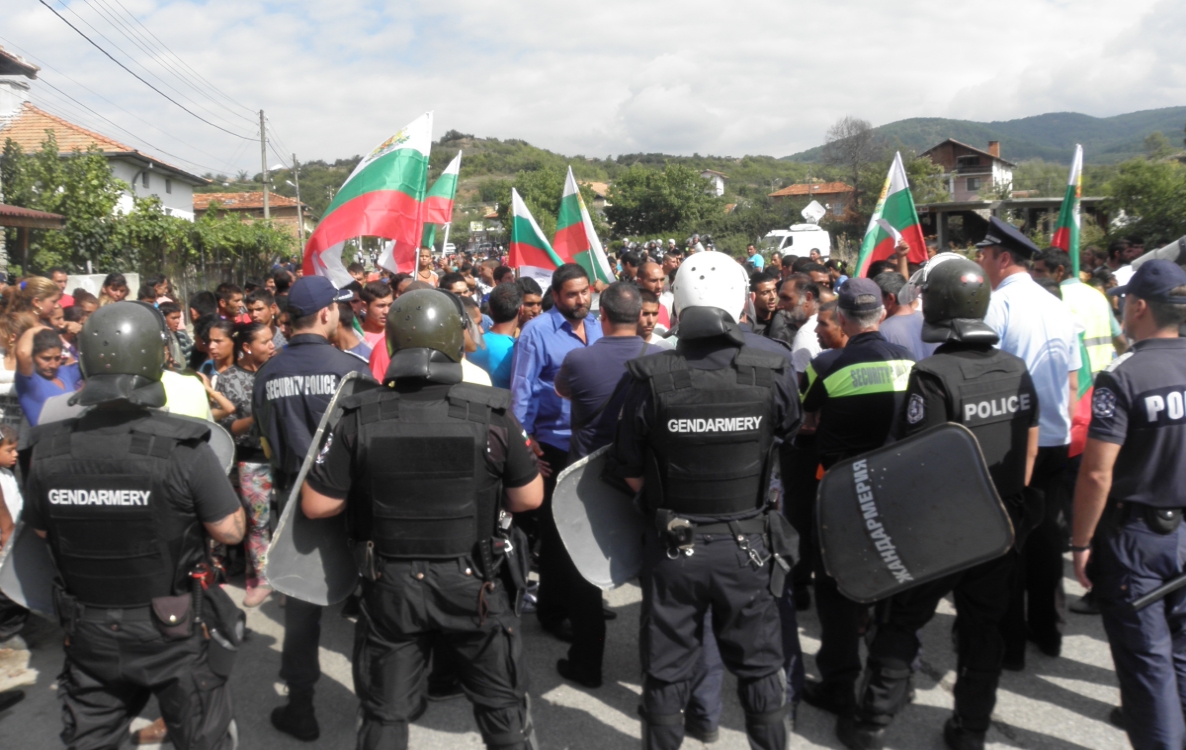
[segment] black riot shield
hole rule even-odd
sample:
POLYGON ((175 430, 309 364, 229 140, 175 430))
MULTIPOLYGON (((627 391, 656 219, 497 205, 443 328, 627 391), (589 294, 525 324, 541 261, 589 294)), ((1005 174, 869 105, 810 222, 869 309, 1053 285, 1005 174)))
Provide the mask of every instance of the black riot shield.
POLYGON ((610 446, 606 446, 569 466, 559 475, 552 502, 552 510, 559 534, 576 568, 587 581, 605 590, 610 590, 636 577, 642 567, 643 536, 649 526, 636 506, 632 495, 603 481, 601 476, 610 446))
POLYGON ((350 547, 344 514, 324 519, 309 519, 300 510, 300 491, 306 477, 327 436, 342 415, 341 402, 350 395, 382 386, 353 372, 343 378, 312 439, 309 451, 296 478, 267 553, 265 568, 266 577, 273 588, 287 595, 316 605, 327 606, 342 601, 357 587, 359 572, 350 547))
POLYGON ((1004 554, 1013 544, 1013 525, 993 485, 976 437, 964 426, 950 423, 926 430, 917 435, 834 465, 820 481, 817 500, 817 529, 825 567, 844 595, 860 603, 872 603, 921 583, 959 571, 1004 554))

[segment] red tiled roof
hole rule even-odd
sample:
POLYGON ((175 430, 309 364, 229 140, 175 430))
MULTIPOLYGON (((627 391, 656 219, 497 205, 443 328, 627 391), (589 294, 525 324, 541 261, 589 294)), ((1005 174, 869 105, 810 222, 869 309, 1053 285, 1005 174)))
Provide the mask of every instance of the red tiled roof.
MULTIPOLYGON (((218 202, 223 210, 263 210, 263 191, 253 192, 215 193, 194 193, 193 198, 194 211, 203 211, 208 209, 212 203, 218 202)), ((269 193, 269 208, 286 207, 297 207, 297 201, 293 198, 274 193, 269 193)))
POLYGON ((801 196, 824 194, 840 194, 853 192, 853 188, 842 182, 826 182, 822 183, 811 183, 793 184, 769 194, 769 197, 778 197, 801 196))
POLYGON ((1009 166, 1016 166, 1016 164, 1003 158, 998 155, 994 155, 988 151, 975 147, 952 138, 947 139, 925 151, 921 152, 920 156, 924 156, 929 154, 945 144, 951 143, 972 151, 983 156, 1000 161, 1009 166))
POLYGON ((53 130, 60 152, 69 153, 76 149, 84 151, 94 146, 103 152, 133 155, 165 167, 200 184, 208 181, 115 140, 70 122, 40 109, 31 103, 25 101, 22 111, 6 123, 0 119, 0 140, 10 138, 26 152, 40 151, 47 130, 53 130))
POLYGON ((39 211, 0 203, 0 226, 15 227, 44 228, 62 228, 64 224, 64 216, 52 213, 39 211))

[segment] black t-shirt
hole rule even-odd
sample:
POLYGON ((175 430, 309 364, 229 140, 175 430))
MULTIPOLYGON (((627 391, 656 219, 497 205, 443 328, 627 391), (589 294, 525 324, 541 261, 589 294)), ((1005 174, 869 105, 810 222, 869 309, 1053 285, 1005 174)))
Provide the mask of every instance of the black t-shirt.
MULTIPOLYGON (((168 502, 181 514, 195 517, 202 523, 217 523, 240 508, 240 502, 218 459, 208 444, 196 441, 179 442, 170 455, 169 471, 166 480, 168 502)), ((126 412, 91 411, 80 418, 76 434, 85 433, 88 439, 103 440, 127 431, 128 416, 126 412)), ((26 504, 22 513, 23 520, 32 528, 43 531, 47 530, 47 517, 42 500, 48 488, 43 487, 45 478, 33 462, 25 489, 26 504)), ((137 421, 151 418, 147 411, 131 420, 133 424, 137 421)))
MULTIPOLYGON (((527 485, 538 475, 538 467, 528 436, 508 409, 505 413, 492 412, 488 433, 486 469, 491 479, 500 480, 505 488, 515 488, 527 485)), ((345 414, 335 427, 306 478, 308 485, 321 494, 338 499, 348 499, 355 478, 362 474, 361 468, 355 465, 359 412, 355 410, 345 414)), ((424 384, 420 386, 401 384, 397 389, 402 399, 414 401, 444 401, 451 386, 440 384, 424 384)))
POLYGON ((1092 417, 1087 437, 1121 446, 1114 468, 1111 496, 1119 500, 1171 508, 1186 506, 1186 400, 1186 338, 1148 339, 1135 343, 1129 352, 1115 360, 1097 375, 1093 394, 1092 417))

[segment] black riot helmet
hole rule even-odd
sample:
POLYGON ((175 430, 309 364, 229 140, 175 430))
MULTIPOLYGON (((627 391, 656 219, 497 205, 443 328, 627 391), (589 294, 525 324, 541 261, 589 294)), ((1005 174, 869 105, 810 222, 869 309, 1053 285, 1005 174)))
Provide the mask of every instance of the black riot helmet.
POLYGON ((117 302, 101 307, 88 317, 78 338, 80 368, 85 380, 83 387, 70 401, 84 406, 122 400, 138 405, 158 408, 164 406, 167 398, 161 380, 169 334, 164 318, 153 306, 138 302, 117 302))
POLYGON ((386 319, 386 342, 392 358, 384 379, 420 378, 443 383, 457 383, 462 381, 461 363, 465 348, 465 331, 473 326, 461 302, 455 295, 435 289, 419 289, 402 294, 393 303, 386 319))
POLYGON ((930 260, 911 282, 921 290, 924 321, 921 334, 922 341, 937 343, 953 341, 994 345, 999 339, 998 335, 982 321, 989 307, 991 288, 982 269, 975 263, 960 255, 952 253, 943 253, 930 260))

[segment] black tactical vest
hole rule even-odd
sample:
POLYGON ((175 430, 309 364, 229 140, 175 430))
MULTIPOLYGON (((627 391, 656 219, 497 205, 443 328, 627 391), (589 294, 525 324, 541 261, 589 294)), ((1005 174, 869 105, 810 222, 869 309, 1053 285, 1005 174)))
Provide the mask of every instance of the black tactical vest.
POLYGON ((1029 429, 1038 406, 1037 396, 1032 386, 1024 383, 1023 378, 1027 371, 1024 361, 1013 355, 993 349, 991 357, 974 359, 938 354, 915 364, 916 371, 930 373, 943 381, 948 397, 948 421, 956 422, 970 429, 977 438, 999 495, 1006 499, 1021 492, 1025 485, 1026 453, 1029 429))
POLYGON ((374 542, 375 551, 386 558, 451 559, 474 553, 478 542, 492 538, 497 530, 501 483, 485 469, 491 413, 506 411, 510 404, 509 391, 461 383, 451 387, 445 400, 428 402, 402 399, 397 391, 384 388, 366 391, 343 402, 344 416, 351 411, 357 412, 356 493, 348 504, 350 529, 353 540, 374 542))
POLYGON ((649 510, 667 509, 682 515, 715 517, 756 511, 764 508, 775 429, 774 375, 788 363, 785 358, 742 346, 729 367, 716 370, 692 369, 680 353, 671 351, 633 360, 627 364, 634 377, 650 382, 656 414, 648 438, 649 455, 646 466, 645 501, 649 510))
POLYGON ((153 598, 179 594, 192 566, 203 558, 203 538, 196 515, 182 513, 169 500, 166 483, 171 455, 179 442, 203 440, 210 429, 154 412, 148 419, 135 421, 123 429, 104 428, 100 433, 78 428, 88 417, 44 425, 35 432, 30 476, 36 478, 37 498, 47 523, 47 537, 66 591, 85 604, 101 607, 147 607, 153 598))

